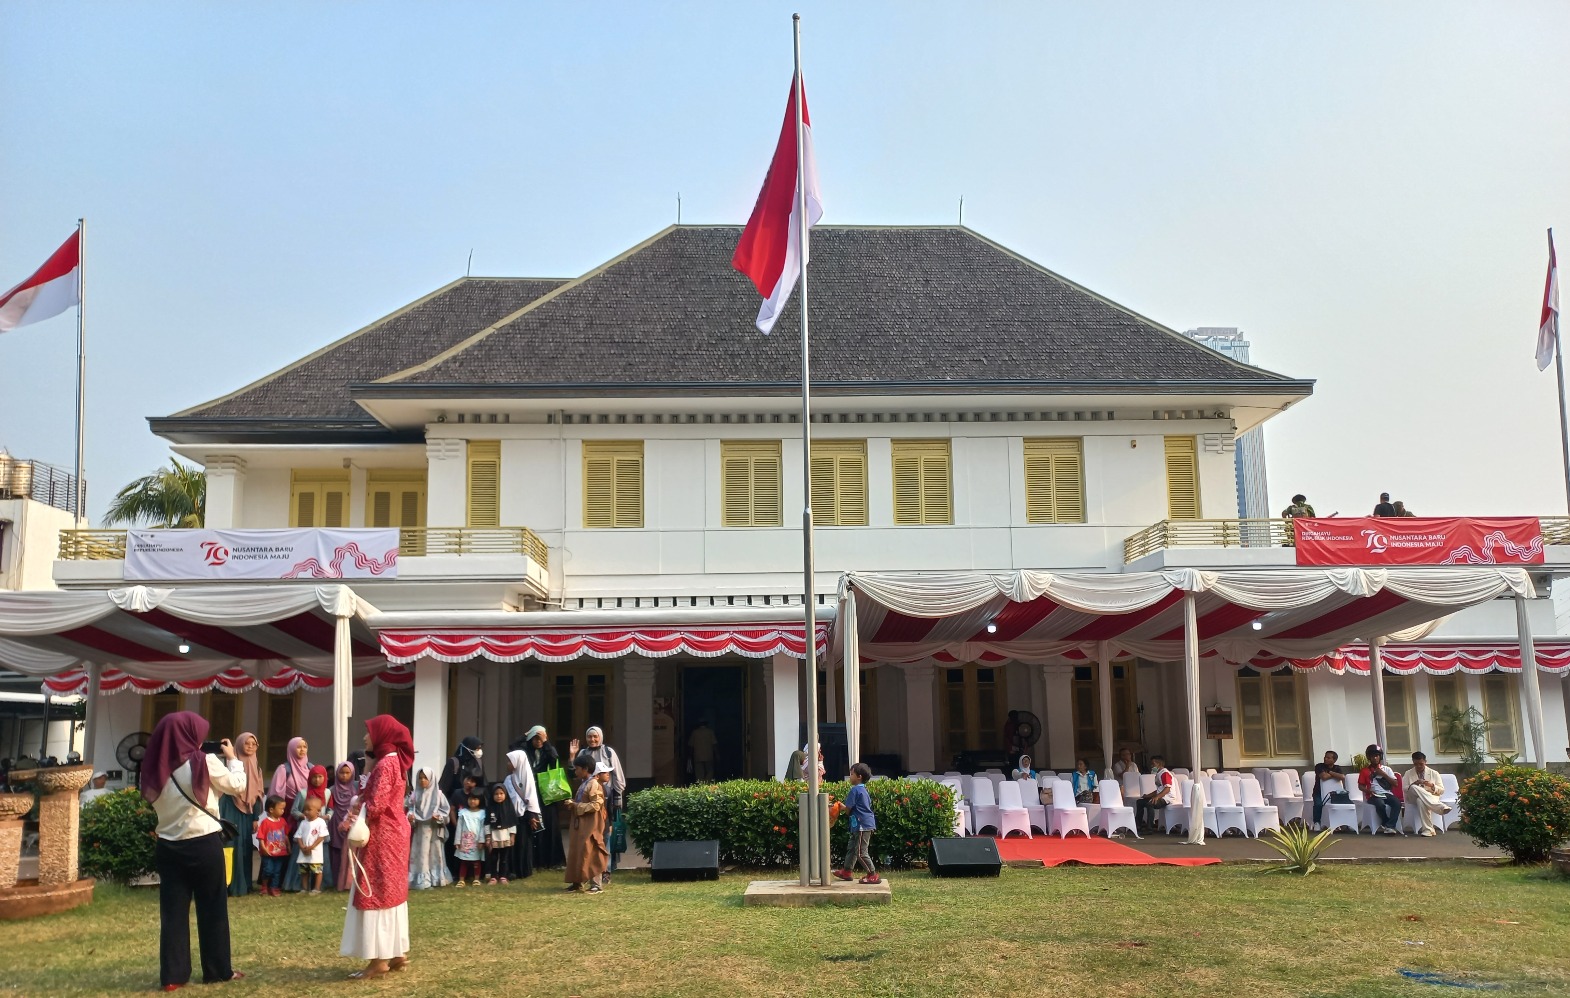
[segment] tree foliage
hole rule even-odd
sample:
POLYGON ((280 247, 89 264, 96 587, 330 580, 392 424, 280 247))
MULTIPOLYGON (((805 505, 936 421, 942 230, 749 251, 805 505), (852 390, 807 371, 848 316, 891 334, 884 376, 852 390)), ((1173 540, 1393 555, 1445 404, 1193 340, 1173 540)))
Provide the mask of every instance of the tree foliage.
POLYGON ((104 520, 106 525, 121 524, 162 528, 194 528, 203 526, 205 521, 206 489, 205 471, 195 466, 183 464, 178 459, 171 459, 170 466, 131 482, 119 491, 107 510, 104 520))

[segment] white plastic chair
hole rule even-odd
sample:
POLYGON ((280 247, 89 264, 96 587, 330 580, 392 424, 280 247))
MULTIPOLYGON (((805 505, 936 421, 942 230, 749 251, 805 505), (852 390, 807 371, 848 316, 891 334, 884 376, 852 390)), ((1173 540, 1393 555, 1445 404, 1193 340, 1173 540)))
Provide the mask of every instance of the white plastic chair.
POLYGON ((1192 777, 1190 772, 1187 768, 1175 767, 1170 769, 1171 773, 1176 777, 1180 776, 1187 777, 1192 777))
POLYGON ((1192 799, 1194 781, 1185 776, 1180 776, 1175 779, 1181 800, 1181 804, 1172 804, 1161 811, 1162 832, 1169 834, 1175 829, 1186 831, 1191 825, 1192 799))
POLYGON ((1147 796, 1155 791, 1157 787, 1155 774, 1140 774, 1137 796, 1147 796))
POLYGON ((1027 813, 1031 827, 1038 830, 1044 835, 1048 833, 1048 822, 1045 805, 1041 804, 1038 785, 1029 779, 1022 778, 1016 782, 1023 805, 1027 813))
POLYGON ((1442 789, 1441 801, 1451 807, 1449 814, 1433 814, 1433 820, 1436 827, 1441 832, 1449 830, 1460 818, 1460 813, 1458 797, 1459 787, 1458 778, 1452 774, 1440 774, 1442 789))
POLYGON ((999 809, 991 780, 977 778, 972 781, 969 801, 972 814, 972 825, 973 833, 978 834, 985 828, 991 827, 996 831, 1001 831, 999 809))
POLYGON ((1244 808, 1236 803, 1230 781, 1216 777, 1211 782, 1209 790, 1209 804, 1205 813, 1205 826, 1207 831, 1219 837, 1223 836, 1226 830, 1235 829, 1247 837, 1247 828, 1244 808))
POLYGON ((1136 839, 1140 838, 1136 824, 1134 808, 1125 805, 1117 781, 1105 780, 1099 782, 1097 786, 1100 800, 1099 825, 1104 834, 1109 838, 1119 829, 1127 829, 1136 839))
POLYGON ((1053 831, 1061 838, 1066 838, 1068 833, 1077 830, 1089 837, 1089 825, 1086 809, 1075 804, 1072 786, 1067 780, 1060 779, 1054 782, 1052 813, 1053 831))
POLYGON ((1290 769, 1281 771, 1287 776, 1291 791, 1300 798, 1307 800, 1309 796, 1308 790, 1312 783, 1311 778, 1308 783, 1302 782, 1299 777, 1297 771, 1290 769))
MULTIPOLYGON (((1348 828, 1356 835, 1359 831, 1359 811, 1356 803, 1340 804, 1332 803, 1327 800, 1322 804, 1322 828, 1333 830, 1339 828, 1348 828)), ((1348 776, 1344 781, 1328 780, 1321 785, 1321 791, 1324 796, 1343 788, 1343 784, 1349 784, 1349 794, 1358 795, 1355 778, 1348 776)), ((1308 772, 1305 776, 1312 782, 1313 774, 1308 772)), ((1307 785, 1312 788, 1311 782, 1307 785)))
POLYGON ((1280 813, 1277 806, 1266 804, 1257 780, 1246 780, 1241 783, 1242 789, 1241 804, 1245 813, 1245 824, 1248 835, 1257 838, 1263 830, 1273 828, 1279 831, 1281 827, 1280 813))
POLYGON ((1346 789, 1352 801, 1352 806, 1356 809, 1358 828, 1365 828, 1371 833, 1375 833, 1380 826, 1378 813, 1364 795, 1355 776, 1348 774, 1346 781, 1346 789))
POLYGON ((1286 824, 1296 821, 1303 821, 1305 817, 1305 802, 1300 796, 1292 792, 1291 782, 1288 778, 1288 771, 1278 771, 1270 774, 1270 791, 1267 802, 1277 807, 1281 824, 1286 824))
POLYGON ((939 782, 952 790, 954 798, 956 836, 963 837, 973 833, 972 817, 967 799, 964 793, 962 780, 958 776, 952 777, 945 776, 939 782))
POLYGON ((1044 778, 1048 780, 1055 780, 1057 777, 1057 772, 1050 770, 1038 770, 1038 780, 1044 778))
POLYGON ((1124 772, 1121 778, 1121 788, 1124 798, 1136 798, 1140 796, 1140 775, 1131 770, 1124 772))
POLYGON ((1025 835, 1027 839, 1031 838, 1029 817, 1020 795, 1019 784, 1012 782, 1005 782, 998 787, 999 794, 998 805, 999 821, 998 828, 999 838, 1006 838, 1009 831, 1018 831, 1025 835))

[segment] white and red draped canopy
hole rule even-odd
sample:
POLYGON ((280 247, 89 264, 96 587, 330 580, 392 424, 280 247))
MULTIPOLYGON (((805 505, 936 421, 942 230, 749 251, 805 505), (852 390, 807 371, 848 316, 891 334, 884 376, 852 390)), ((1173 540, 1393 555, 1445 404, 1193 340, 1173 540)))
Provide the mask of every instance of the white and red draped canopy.
POLYGON ((374 679, 400 686, 410 681, 406 672, 390 672, 364 619, 375 611, 344 585, 196 586, 182 589, 136 586, 107 590, 0 593, 0 666, 47 678, 48 689, 60 693, 86 693, 90 667, 102 666, 100 690, 107 693, 128 689, 152 694, 173 683, 182 692, 242 691, 259 687, 275 692, 332 688, 339 635, 337 621, 347 619, 349 668, 356 683, 374 679))
MULTIPOLYGON (((1432 671, 1519 666, 1519 652, 1491 644, 1471 653, 1442 651, 1444 645, 1403 644, 1426 636, 1443 617, 1466 607, 1503 597, 1535 595, 1530 578, 1523 568, 1485 567, 1382 569, 1181 570, 1113 575, 1059 574, 1023 571, 999 573, 851 573, 841 583, 841 604, 854 592, 855 628, 839 628, 858 645, 861 663, 1015 660, 1032 664, 1094 658, 1102 641, 1115 653, 1163 661, 1183 659, 1185 594, 1194 595, 1199 654, 1239 664, 1258 662, 1264 667, 1358 669, 1358 649, 1345 647, 1368 638, 1391 637, 1385 662, 1398 672, 1427 667, 1432 671)), ((1538 661, 1543 666, 1561 665, 1559 645, 1544 645, 1538 661)), ((1363 647, 1361 670, 1369 668, 1363 647)))
MULTIPOLYGON (((529 612, 459 611, 440 613, 383 613, 375 621, 386 661, 401 666, 427 656, 450 664, 480 657, 503 664, 532 659, 561 663, 581 657, 612 659, 633 655, 650 658, 686 655, 709 658, 730 655, 763 659, 779 654, 805 658, 805 624, 801 607, 713 607, 529 612)), ((830 609, 817 626, 819 650, 826 649, 832 613, 830 609)))

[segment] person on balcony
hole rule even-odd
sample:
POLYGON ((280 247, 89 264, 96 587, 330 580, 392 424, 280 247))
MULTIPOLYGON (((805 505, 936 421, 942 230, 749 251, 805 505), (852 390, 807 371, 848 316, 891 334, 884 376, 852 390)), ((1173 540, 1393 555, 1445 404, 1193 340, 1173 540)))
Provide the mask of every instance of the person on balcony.
POLYGON ((1379 500, 1374 508, 1372 516, 1381 518, 1394 517, 1398 515, 1395 506, 1390 502, 1390 493, 1386 492, 1380 494, 1379 500))
POLYGON ((1395 517, 1414 517, 1417 515, 1406 508, 1404 501, 1398 501, 1394 503, 1395 517))

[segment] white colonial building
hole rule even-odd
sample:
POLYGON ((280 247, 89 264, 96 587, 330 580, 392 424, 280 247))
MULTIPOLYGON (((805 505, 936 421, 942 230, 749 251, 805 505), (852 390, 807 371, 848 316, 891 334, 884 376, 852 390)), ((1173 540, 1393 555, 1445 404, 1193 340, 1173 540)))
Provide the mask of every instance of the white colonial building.
MULTIPOLYGON (((372 612, 356 625, 361 683, 351 696, 354 717, 387 710, 411 722, 422 761, 439 761, 460 735, 479 733, 494 759, 531 724, 545 723, 560 746, 591 723, 603 725, 635 781, 685 779, 687 731, 706 721, 719 737, 718 775, 774 775, 803 735, 799 339, 755 331, 756 294, 728 264, 739 226, 674 226, 577 279, 461 279, 226 397, 151 422, 153 430, 207 470, 209 528, 394 527, 402 529, 398 578, 352 583, 372 612)), ((820 620, 832 622, 842 572, 1035 571, 1113 574, 1174 568, 1265 569, 1293 564, 1279 521, 1239 521, 1235 440, 1311 394, 1313 384, 1240 363, 1108 300, 963 227, 824 227, 814 230, 811 277, 813 496, 820 620)), ((928 661, 865 668, 861 675, 861 752, 889 771, 940 769, 960 753, 1002 752, 1007 711, 1029 711, 1045 721, 1034 757, 1061 770, 1082 754, 1099 767, 1106 747, 1181 754, 1188 731, 1181 663, 1122 654, 1102 661, 928 661)), ((1495 723, 1490 748, 1564 762, 1565 712, 1561 681, 1544 672, 1545 746, 1526 743, 1522 683, 1510 667, 1516 610, 1504 599, 1458 614, 1414 647, 1391 647, 1386 661, 1418 664, 1384 680, 1390 751, 1422 750, 1450 762, 1433 721, 1442 706, 1476 705, 1495 723)), ((1235 713, 1236 737, 1218 743, 1226 766, 1303 765, 1329 747, 1347 756, 1375 738, 1369 679, 1330 667, 1262 671, 1208 657, 1201 672, 1200 701, 1235 713)), ((198 679, 103 697, 92 735, 95 758, 174 708, 202 710, 221 732, 257 731, 273 766, 290 736, 302 732, 326 756, 336 699, 302 681, 235 694, 198 679)), ((289 655, 256 630, 164 623, 157 661, 201 654, 238 663, 289 655)), ((114 533, 66 533, 54 579, 73 591, 125 586, 114 533)), ((53 643, 103 667, 135 669, 102 634, 53 643)), ((844 696, 837 680, 821 676, 820 719, 840 720, 844 696)), ((1528 613, 1540 639, 1555 634, 1550 601, 1531 600, 1528 613)), ((1541 594, 1570 551, 1550 546, 1549 565, 1534 574, 1541 594)), ((795 303, 777 329, 795 329, 795 303)), ((1540 640, 1540 660, 1563 650, 1540 640)))

